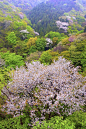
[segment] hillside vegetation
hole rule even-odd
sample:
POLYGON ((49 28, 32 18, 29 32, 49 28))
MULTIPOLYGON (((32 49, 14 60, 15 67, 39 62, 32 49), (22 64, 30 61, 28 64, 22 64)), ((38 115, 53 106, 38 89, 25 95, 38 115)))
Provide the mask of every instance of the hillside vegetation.
POLYGON ((0 129, 55 129, 86 129, 86 66, 86 13, 85 8, 83 5, 84 0, 83 1, 79 0, 75 1, 75 0, 52 0, 45 1, 41 0, 37 1, 20 1, 16 0, 12 1, 8 0, 0 0, 0 129))
POLYGON ((44 36, 44 35, 50 31, 57 31, 61 33, 65 33, 65 31, 64 32, 65 27, 69 27, 69 30, 66 31, 68 35, 70 32, 69 33, 70 28, 71 28, 75 31, 72 32, 76 32, 82 30, 83 30, 83 25, 82 25, 85 21, 84 15, 86 14, 85 10, 83 13, 83 11, 78 3, 79 2, 76 2, 72 0, 65 0, 67 1, 62 0, 58 1, 60 0, 52 0, 54 1, 49 0, 48 2, 39 4, 39 5, 34 8, 28 13, 27 14, 26 12, 27 18, 28 16, 31 21, 34 29, 40 33, 40 35, 44 36), (60 27, 56 25, 56 21, 61 21, 63 25, 63 28, 62 26, 60 27), (67 26, 66 25, 65 22, 68 23, 68 26, 67 26))

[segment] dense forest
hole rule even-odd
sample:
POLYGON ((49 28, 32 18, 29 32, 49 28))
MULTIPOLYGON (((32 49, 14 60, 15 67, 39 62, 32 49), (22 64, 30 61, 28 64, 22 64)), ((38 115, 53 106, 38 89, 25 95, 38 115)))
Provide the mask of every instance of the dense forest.
MULTIPOLYGON (((64 29, 64 27, 59 28, 56 24, 56 21, 66 22, 70 25, 68 26, 73 26, 73 30, 82 30, 82 23, 85 22, 85 17, 84 19, 85 12, 84 14, 80 12, 81 10, 80 6, 76 3, 74 2, 76 1, 72 1, 66 0, 67 1, 61 0, 56 0, 56 1, 54 0, 53 2, 51 1, 45 2, 47 3, 42 3, 37 6, 28 13, 26 13, 27 17, 32 21, 30 22, 34 25, 32 27, 38 32, 39 32, 41 36, 43 36, 50 31, 56 31, 61 32, 59 33, 65 32, 64 29)), ((63 25, 66 26, 66 25, 67 24, 63 25)))
POLYGON ((27 12, 33 8, 37 5, 42 2, 46 2, 48 0, 20 0, 22 1, 18 0, 7 0, 7 1, 15 6, 20 8, 22 11, 22 12, 26 13, 27 12))
POLYGON ((85 0, 52 0, 32 0, 34 1, 28 0, 21 1, 17 0, 0 0, 0 129, 49 129, 86 129, 86 8, 86 4, 85 0))

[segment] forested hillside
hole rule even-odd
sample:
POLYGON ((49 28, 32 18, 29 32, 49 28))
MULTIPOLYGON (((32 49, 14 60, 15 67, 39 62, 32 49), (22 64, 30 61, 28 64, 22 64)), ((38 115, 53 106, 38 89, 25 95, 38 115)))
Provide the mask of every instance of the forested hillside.
POLYGON ((75 1, 79 3, 77 4, 81 4, 82 9, 85 9, 86 11, 86 0, 77 0, 75 1))
POLYGON ((83 25, 82 27, 83 22, 85 22, 85 17, 84 19, 85 13, 86 12, 83 12, 79 4, 79 3, 76 2, 72 0, 65 0, 67 1, 62 0, 58 1, 60 0, 52 1, 50 0, 45 3, 42 3, 34 8, 28 13, 26 14, 31 21, 32 23, 33 28, 40 33, 40 35, 44 36, 44 35, 50 31, 58 31, 62 33, 66 32, 70 33, 67 30, 67 27, 70 26, 69 28, 72 27, 74 31, 78 30, 82 30, 83 28, 82 29, 83 25), (62 22, 57 24, 55 23, 59 21, 60 21, 62 22), (61 27, 59 27, 60 25, 61 24, 61 27), (63 30, 65 30, 66 28, 66 31, 63 30))
MULTIPOLYGON (((1 0, 0 5, 0 35, 1 33, 0 38, 0 48, 5 47, 10 47, 8 46, 13 44, 9 43, 11 44, 7 43, 10 42, 9 35, 12 33, 10 32, 14 33, 15 37, 15 40, 19 39, 17 40, 19 40, 21 36, 19 38, 19 35, 21 35, 20 31, 26 29, 28 28, 26 27, 30 27, 31 23, 30 20, 28 20, 26 16, 24 16, 26 15, 22 13, 18 8, 13 5, 8 3, 7 1, 3 1, 3 3, 1 0)), ((16 41, 14 43, 16 46, 16 41)))
POLYGON ((0 0, 0 129, 56 129, 86 129, 86 19, 85 0, 38 0, 26 0, 22 1, 16 0, 0 0))
POLYGON ((17 7, 21 8, 22 12, 26 12, 25 13, 27 12, 37 5, 42 2, 46 2, 48 0, 20 0, 22 1, 18 0, 7 0, 8 2, 16 6, 17 7))

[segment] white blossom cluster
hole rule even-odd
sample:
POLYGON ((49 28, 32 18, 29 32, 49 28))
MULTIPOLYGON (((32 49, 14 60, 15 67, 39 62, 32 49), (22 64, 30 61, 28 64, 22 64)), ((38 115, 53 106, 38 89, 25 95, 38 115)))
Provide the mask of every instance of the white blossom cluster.
MULTIPOLYGON (((3 105, 3 109, 1 110, 7 110, 7 113, 11 113, 15 116, 16 116, 21 113, 19 112, 22 110, 23 110, 27 102, 31 107, 32 107, 35 105, 36 107, 40 106, 41 114, 40 120, 44 120, 45 118, 45 113, 55 112, 55 113, 60 115, 60 110, 62 110, 63 114, 68 113, 68 114, 72 114, 74 111, 82 109, 80 105, 84 105, 86 102, 86 77, 82 77, 78 72, 78 67, 75 68, 70 62, 65 59, 61 57, 59 57, 58 61, 55 62, 48 66, 45 66, 39 62, 27 63, 26 62, 27 69, 23 68, 25 67, 17 68, 16 69, 12 77, 13 79, 13 81, 12 82, 8 84, 10 93, 4 88, 3 91, 9 96, 10 100, 10 101, 7 100, 5 105, 3 105), (63 105, 69 105, 67 106, 71 108, 68 108, 63 105)), ((40 119, 36 117, 35 111, 38 109, 31 108, 33 109, 29 112, 31 112, 31 116, 32 120, 33 123, 40 119)))
POLYGON ((67 22, 56 21, 57 28, 58 26, 60 30, 62 28, 66 33, 69 25, 69 23, 67 22))

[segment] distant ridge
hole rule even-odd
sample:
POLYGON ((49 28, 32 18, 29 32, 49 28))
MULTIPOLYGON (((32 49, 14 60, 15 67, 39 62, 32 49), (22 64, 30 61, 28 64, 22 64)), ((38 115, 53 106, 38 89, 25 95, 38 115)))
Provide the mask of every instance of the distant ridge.
POLYGON ((7 0, 8 2, 15 5, 17 7, 19 7, 23 10, 21 11, 30 10, 37 5, 42 2, 46 2, 48 0, 7 0))

